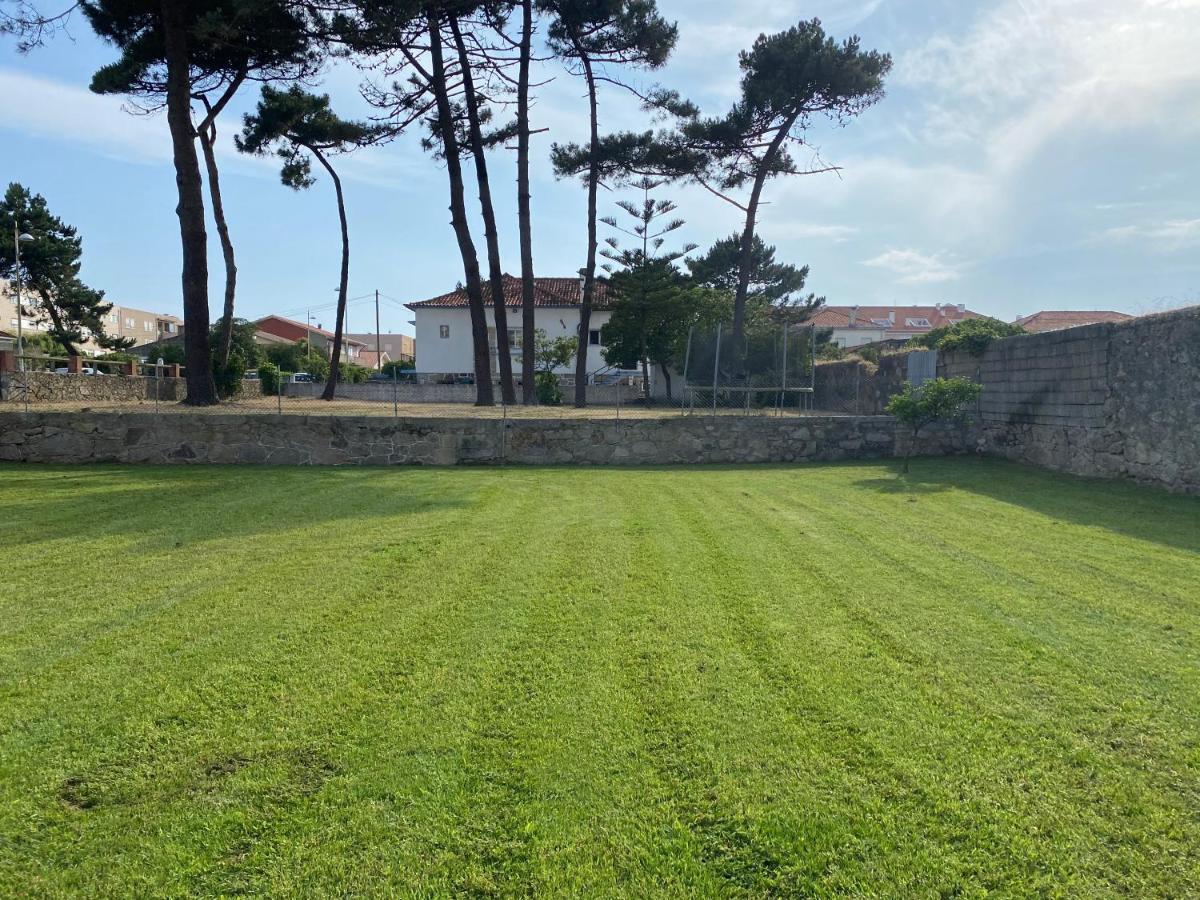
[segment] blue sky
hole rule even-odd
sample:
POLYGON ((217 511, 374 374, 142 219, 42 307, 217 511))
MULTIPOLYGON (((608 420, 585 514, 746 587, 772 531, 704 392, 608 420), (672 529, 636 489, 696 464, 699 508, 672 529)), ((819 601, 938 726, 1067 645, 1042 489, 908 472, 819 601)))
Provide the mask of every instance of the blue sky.
MULTIPOLYGON (((737 91, 737 53, 758 35, 818 15, 833 35, 861 34, 864 46, 891 52, 897 62, 882 103, 841 130, 818 122, 810 139, 843 174, 788 179, 769 185, 760 233, 787 261, 811 265, 810 287, 836 304, 955 303, 1008 319, 1040 309, 1102 308, 1141 313, 1200 301, 1200 0, 826 0, 822 2, 659 0, 680 28, 680 46, 666 69, 643 78, 677 88, 710 112, 723 111, 737 91)), ((165 311, 179 311, 179 238, 165 119, 128 114, 118 98, 96 97, 86 91, 91 72, 114 55, 77 20, 71 36, 24 57, 0 45, 0 173, 45 195, 57 213, 79 227, 85 241, 84 278, 119 303, 165 311)), ((383 328, 410 331, 401 303, 449 290, 463 275, 448 220, 445 174, 411 137, 341 159, 352 231, 351 296, 383 291, 383 328)), ((274 162, 237 156, 230 136, 255 98, 252 89, 225 116, 220 137, 227 211, 239 259, 239 315, 285 312, 331 325, 339 252, 333 194, 327 179, 299 194, 279 185, 274 162)), ((568 75, 547 65, 534 123, 551 131, 535 139, 534 217, 536 266, 542 275, 570 275, 582 264, 585 240, 584 193, 575 182, 556 182, 546 162, 550 141, 579 140, 587 131, 581 85, 568 75)), ((695 187, 665 188, 689 223, 680 238, 705 246, 739 228, 738 211, 695 187)), ((491 162, 506 270, 518 270, 513 161, 502 151, 491 162)), ((362 114, 353 69, 329 70, 324 86, 345 114, 362 114)), ((602 99, 602 126, 614 129, 645 124, 637 106, 610 90, 602 99)), ((222 274, 214 230, 210 228, 213 308, 219 308, 222 274)), ((361 300, 350 307, 351 330, 373 328, 372 304, 361 300)), ((615 194, 601 194, 602 212, 611 212, 615 194)))

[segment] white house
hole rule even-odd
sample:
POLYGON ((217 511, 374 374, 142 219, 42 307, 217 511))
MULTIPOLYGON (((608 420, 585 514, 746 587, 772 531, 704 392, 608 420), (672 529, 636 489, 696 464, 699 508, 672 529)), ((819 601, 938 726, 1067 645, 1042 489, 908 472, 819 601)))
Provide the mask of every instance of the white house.
POLYGON ((969 318, 982 318, 981 314, 969 310, 963 305, 938 304, 930 306, 823 306, 808 321, 819 329, 828 329, 832 331, 831 341, 842 347, 854 347, 885 340, 908 340, 937 328, 948 326, 969 318))
MULTIPOLYGON (((416 347, 416 370, 421 373, 470 373, 474 371, 470 313, 465 287, 427 300, 405 304, 415 313, 416 347)), ((582 289, 582 279, 576 278, 537 277, 535 281, 535 327, 545 331, 549 337, 576 336, 579 332, 582 289)), ((603 358, 599 331, 611 316, 607 286, 597 280, 594 288, 593 307, 589 325, 587 366, 590 374, 609 369, 603 358)), ((514 372, 519 373, 521 364, 521 279, 505 274, 504 279, 504 298, 509 335, 509 346, 514 372)), ((499 374, 494 307, 490 299, 490 286, 484 281, 484 299, 487 312, 492 373, 499 374)), ((574 365, 560 370, 563 374, 574 373, 574 365)))

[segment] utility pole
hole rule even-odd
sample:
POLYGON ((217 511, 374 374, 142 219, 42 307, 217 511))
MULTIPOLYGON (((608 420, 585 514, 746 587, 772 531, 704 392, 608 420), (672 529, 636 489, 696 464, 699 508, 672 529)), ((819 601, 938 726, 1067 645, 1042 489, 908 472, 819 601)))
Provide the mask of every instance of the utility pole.
POLYGON ((15 215, 14 217, 13 226, 15 257, 16 302, 17 324, 17 350, 18 370, 23 373, 25 369, 25 363, 23 353, 23 311, 21 291, 20 252, 20 235, 15 215))
POLYGON ((308 308, 306 312, 306 354, 311 356, 311 308, 308 308))
POLYGON ((380 328, 380 318, 379 305, 380 293, 377 288, 375 291, 375 313, 376 335, 377 367, 378 372, 382 370, 382 358, 380 328))

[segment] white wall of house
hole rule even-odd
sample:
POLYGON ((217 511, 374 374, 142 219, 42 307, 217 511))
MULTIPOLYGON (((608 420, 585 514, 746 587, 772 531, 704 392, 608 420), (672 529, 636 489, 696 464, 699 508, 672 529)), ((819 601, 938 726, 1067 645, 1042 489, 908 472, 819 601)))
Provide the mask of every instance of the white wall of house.
POLYGON ((885 328, 854 327, 856 328, 833 328, 831 338, 832 342, 843 348, 854 347, 878 341, 884 340, 888 332, 885 328))
MULTIPOLYGON (((416 370, 425 373, 468 373, 473 371, 473 350, 469 309, 462 308, 416 308, 414 312, 416 336, 416 370)), ((575 336, 579 326, 579 308, 536 308, 535 313, 535 327, 544 330, 551 339, 563 336, 575 336)), ((605 367, 601 345, 588 343, 588 371, 594 372, 605 367)), ((590 330, 596 332, 610 319, 611 313, 607 311, 593 311, 590 322, 590 330)), ((510 332, 519 334, 521 327, 520 309, 509 309, 507 321, 510 332)), ((487 310, 493 351, 495 322, 494 309, 487 310)), ((521 350, 513 349, 514 371, 520 371, 521 350)), ((558 370, 564 374, 573 373, 574 365, 558 370)))

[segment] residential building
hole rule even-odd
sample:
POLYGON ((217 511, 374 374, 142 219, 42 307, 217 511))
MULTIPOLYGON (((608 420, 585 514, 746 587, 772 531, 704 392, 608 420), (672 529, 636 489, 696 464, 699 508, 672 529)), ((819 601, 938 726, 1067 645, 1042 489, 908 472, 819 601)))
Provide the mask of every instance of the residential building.
MULTIPOLYGON (((466 290, 461 288, 427 300, 405 304, 415 313, 416 345, 416 369, 424 373, 472 373, 474 356, 470 315, 466 290)), ((543 330, 549 338, 579 335, 583 279, 566 277, 537 277, 535 281, 534 307, 536 328, 543 330)), ((604 360, 600 332, 611 316, 611 304, 606 283, 596 282, 587 341, 587 369, 592 373, 609 368, 604 360)), ((512 355, 514 373, 520 371, 522 352, 521 306, 522 302, 521 279, 505 274, 504 279, 504 302, 508 312, 509 346, 503 350, 512 355)), ((497 345, 494 308, 489 285, 484 283, 492 373, 497 374, 500 349, 497 345)), ((565 374, 575 371, 572 365, 560 370, 565 374)))
POLYGON ((928 306, 822 306, 809 321, 818 328, 832 330, 832 341, 842 347, 852 347, 884 341, 905 341, 934 329, 949 326, 968 319, 985 317, 967 309, 964 305, 937 304, 928 306))
POLYGON ((372 368, 378 368, 390 361, 415 361, 415 342, 413 336, 400 333, 352 333, 345 336, 363 344, 364 348, 360 354, 359 364, 372 368), (383 358, 376 358, 377 349, 383 358))
MULTIPOLYGON (((313 348, 324 352, 327 356, 331 354, 335 334, 318 326, 299 322, 279 315, 269 315, 254 321, 263 342, 269 341, 272 337, 291 342, 304 341, 310 342, 313 348)), ((360 365, 360 353, 368 347, 364 342, 343 334, 341 362, 360 365)))
MULTIPOLYGON (((183 322, 181 318, 165 313, 158 313, 129 306, 114 305, 103 321, 105 334, 112 336, 131 339, 136 343, 146 343, 178 335, 182 332, 183 322)), ((25 312, 21 325, 22 331, 30 334, 49 330, 49 320, 37 300, 24 295, 23 300, 25 312)), ((18 324, 15 296, 5 283, 0 293, 0 325, 6 330, 16 334, 18 324)), ((93 356, 106 351, 90 336, 78 347, 85 355, 93 356)))
POLYGON ((1018 317, 1014 323, 1024 328, 1027 332, 1038 333, 1100 323, 1113 323, 1126 321, 1135 317, 1129 314, 1113 311, 1060 311, 1041 311, 1030 315, 1018 317))

